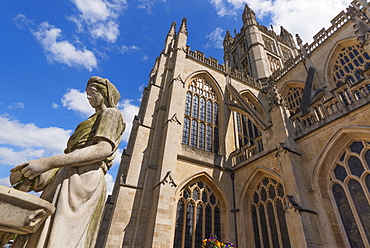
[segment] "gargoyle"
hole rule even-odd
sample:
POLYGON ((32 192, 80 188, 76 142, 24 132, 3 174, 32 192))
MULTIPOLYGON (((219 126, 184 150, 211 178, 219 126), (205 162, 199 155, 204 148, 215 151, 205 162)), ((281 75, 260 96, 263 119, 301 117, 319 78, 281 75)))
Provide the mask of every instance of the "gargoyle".
POLYGON ((181 125, 181 123, 178 119, 176 113, 172 116, 172 117, 165 122, 162 128, 162 129, 166 126, 168 122, 174 122, 178 124, 179 125, 181 125))
POLYGON ((171 175, 171 171, 168 171, 163 179, 164 180, 162 180, 153 187, 153 189, 160 185, 161 184, 166 185, 164 184, 168 183, 172 186, 170 187, 177 187, 177 185, 173 180, 172 176, 171 175))
POLYGON ((300 212, 306 212, 318 215, 318 213, 312 210, 306 209, 301 206, 296 202, 293 199, 293 195, 286 195, 289 202, 294 209, 299 211, 300 212))

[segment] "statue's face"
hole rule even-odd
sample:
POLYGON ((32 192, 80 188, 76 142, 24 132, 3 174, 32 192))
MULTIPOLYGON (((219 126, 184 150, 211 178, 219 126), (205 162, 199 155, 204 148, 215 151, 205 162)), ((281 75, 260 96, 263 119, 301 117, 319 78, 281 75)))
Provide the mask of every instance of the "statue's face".
POLYGON ((100 92, 98 91, 94 85, 89 85, 86 90, 87 96, 87 98, 91 106, 96 109, 96 108, 100 108, 103 106, 104 102, 104 98, 100 92))

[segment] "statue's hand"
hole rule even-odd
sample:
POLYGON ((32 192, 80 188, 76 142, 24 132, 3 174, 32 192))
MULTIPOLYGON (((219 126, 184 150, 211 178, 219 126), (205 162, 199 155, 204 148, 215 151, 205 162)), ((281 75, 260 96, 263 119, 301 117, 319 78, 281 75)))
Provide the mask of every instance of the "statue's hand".
POLYGON ((28 164, 24 163, 15 167, 10 170, 11 174, 10 175, 10 181, 11 185, 14 185, 24 180, 25 178, 22 172, 20 171, 28 164))
POLYGON ((43 159, 35 159, 37 160, 32 160, 17 166, 12 169, 11 170, 12 173, 17 173, 15 172, 20 171, 24 176, 25 177, 31 180, 38 176, 39 175, 49 170, 49 168, 48 164, 43 162, 43 159))
POLYGON ((23 180, 24 180, 24 176, 22 172, 20 171, 22 170, 16 170, 14 171, 10 171, 13 173, 11 173, 9 178, 10 180, 11 185, 14 185, 18 183, 23 180))

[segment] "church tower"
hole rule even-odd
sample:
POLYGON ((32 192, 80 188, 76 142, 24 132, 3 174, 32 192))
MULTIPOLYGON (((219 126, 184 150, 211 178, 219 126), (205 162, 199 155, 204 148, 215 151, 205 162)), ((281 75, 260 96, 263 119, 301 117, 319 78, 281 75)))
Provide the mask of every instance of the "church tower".
POLYGON ((230 69, 240 71, 247 75, 251 76, 257 79, 267 78, 274 72, 284 67, 284 63, 290 58, 298 54, 292 35, 282 27, 279 36, 273 30, 269 30, 264 26, 258 24, 254 11, 246 4, 242 17, 243 25, 239 33, 236 33, 234 39, 227 30, 224 42, 225 62, 229 63, 230 69))
POLYGON ((370 69, 368 4, 365 0, 355 1, 331 21, 331 26, 318 32, 311 44, 304 44, 297 35, 298 49, 290 32, 280 26, 280 34, 257 23, 255 12, 246 5, 242 16, 243 24, 239 33, 226 31, 224 42, 224 64, 187 46, 188 31, 185 17, 177 30, 175 21, 171 26, 164 43, 164 47, 150 72, 148 85, 144 90, 139 112, 134 120, 128 144, 123 154, 112 196, 108 198, 96 247, 123 248, 200 248, 204 239, 214 237, 223 242, 232 242, 238 247, 370 247, 370 241, 370 124, 370 69))

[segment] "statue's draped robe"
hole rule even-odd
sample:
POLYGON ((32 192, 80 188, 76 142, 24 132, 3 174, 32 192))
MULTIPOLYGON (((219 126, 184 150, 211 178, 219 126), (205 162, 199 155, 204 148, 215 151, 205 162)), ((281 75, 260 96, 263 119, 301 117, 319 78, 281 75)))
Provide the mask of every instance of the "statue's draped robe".
POLYGON ((48 218, 36 233, 18 237, 13 247, 42 248, 62 247, 69 248, 90 248, 94 247, 99 227, 100 220, 103 210, 105 200, 106 192, 105 174, 110 167, 116 150, 119 144, 121 136, 125 128, 125 124, 119 111, 114 108, 110 108, 96 113, 84 122, 80 123, 73 134, 68 141, 65 153, 69 153, 82 148, 96 144, 102 140, 109 142, 112 146, 112 151, 111 156, 107 157, 104 161, 90 164, 72 167, 65 167, 58 169, 49 171, 36 178, 35 190, 44 190, 40 197, 54 204, 56 208, 55 214, 48 218))

